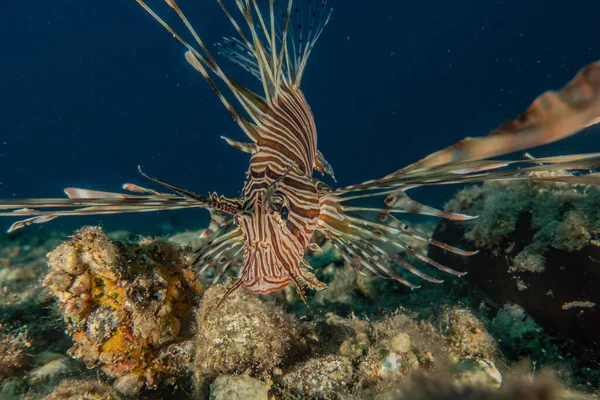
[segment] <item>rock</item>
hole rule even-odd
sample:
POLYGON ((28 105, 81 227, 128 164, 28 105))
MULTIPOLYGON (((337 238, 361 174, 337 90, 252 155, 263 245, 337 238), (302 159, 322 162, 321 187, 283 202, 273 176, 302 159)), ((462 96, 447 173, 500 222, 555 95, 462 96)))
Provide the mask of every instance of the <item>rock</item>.
POLYGON ((124 375, 116 379, 113 385, 115 389, 122 393, 126 395, 131 396, 138 394, 144 386, 145 382, 143 377, 135 373, 124 375))
POLYGON ((459 361, 452 367, 454 374, 454 383, 459 386, 467 386, 471 387, 480 386, 487 387, 493 389, 498 389, 502 383, 502 376, 501 374, 492 361, 486 360, 479 358, 467 358, 459 361))
POLYGON ((78 400, 82 399, 89 400, 118 400, 122 398, 117 392, 117 391, 108 385, 92 379, 86 379, 80 380, 72 379, 68 379, 63 381, 60 385, 53 389, 51 393, 44 397, 44 400, 78 400))
POLYGON ((0 323, 0 382, 7 378, 15 375, 29 365, 31 361, 29 350, 31 344, 27 337, 27 333, 23 330, 19 331, 8 331, 0 323))
POLYGON ((270 389, 271 385, 246 375, 232 376, 223 375, 216 378, 214 382, 210 386, 210 400, 268 400, 269 398, 268 393, 270 389))
POLYGON ((313 301, 317 305, 321 306, 329 302, 350 305, 354 300, 353 293, 356 287, 356 281, 358 274, 350 267, 337 267, 333 264, 331 264, 326 268, 330 268, 334 271, 333 279, 328 284, 327 290, 323 290, 315 293, 313 301))
POLYGON ((255 376, 269 377, 284 360, 293 343, 298 339, 299 331, 295 321, 291 316, 287 315, 278 307, 262 301, 256 296, 241 288, 232 294, 217 308, 219 302, 228 288, 224 285, 215 285, 206 291, 197 315, 196 354, 192 369, 199 383, 221 375, 240 374, 248 370, 255 376))
POLYGON ((409 335, 403 332, 400 332, 389 340, 389 348, 392 352, 401 354, 410 351, 411 347, 411 340, 409 335))
POLYGON ((111 241, 99 227, 87 227, 78 231, 71 241, 63 243, 48 255, 49 272, 44 281, 56 297, 74 344, 68 353, 85 362, 89 368, 98 366, 108 375, 119 379, 117 384, 124 393, 135 393, 140 389, 139 382, 153 388, 165 377, 179 377, 190 360, 182 356, 193 352, 180 351, 184 337, 188 335, 192 326, 192 309, 201 290, 194 272, 187 267, 187 253, 170 242, 144 238, 137 243, 123 244, 111 241))
POLYGON ((65 357, 60 357, 62 358, 52 360, 30 371, 25 378, 27 383, 32 386, 41 382, 56 381, 61 377, 68 375, 72 371, 70 361, 65 357))
POLYGON ((282 381, 283 386, 290 392, 303 398, 318 399, 339 399, 344 397, 352 385, 353 370, 351 360, 345 357, 334 355, 330 355, 319 358, 315 358, 294 367, 294 369, 283 376, 282 381))
POLYGON ((476 357, 486 359, 491 359, 496 349, 495 343, 483 323, 476 318, 469 310, 458 307, 453 307, 444 311, 438 318, 438 323, 446 337, 449 346, 449 350, 454 361, 464 358, 469 358, 476 357))

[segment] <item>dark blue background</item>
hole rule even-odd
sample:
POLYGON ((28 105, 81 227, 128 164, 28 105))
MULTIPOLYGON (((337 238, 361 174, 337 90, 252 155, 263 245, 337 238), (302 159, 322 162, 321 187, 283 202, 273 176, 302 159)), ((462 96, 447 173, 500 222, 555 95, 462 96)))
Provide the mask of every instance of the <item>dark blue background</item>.
MULTIPOLYGON (((70 185, 116 191, 126 181, 147 185, 136 173, 136 165, 142 164, 148 172, 199 193, 214 191, 236 197, 242 185, 248 157, 220 141, 220 134, 244 141, 243 135, 203 79, 183 59, 183 48, 132 0, 91 2, 78 0, 32 1, 4 1, 0 8, 0 35, 3 44, 0 68, 0 197, 60 197, 62 188, 70 185)), ((334 14, 310 60, 303 87, 314 112, 319 132, 319 145, 343 185, 383 175, 467 136, 483 136, 504 120, 516 116, 542 91, 563 86, 581 66, 600 58, 600 1, 521 0, 501 1, 333 1, 334 14)), ((234 32, 214 0, 179 0, 180 4, 208 43, 234 32)), ((598 128, 551 147, 553 153, 599 150, 598 128)), ((200 225, 206 213, 176 213, 173 218, 185 226, 200 225)), ((130 228, 121 219, 88 217, 74 225, 104 221, 112 227, 130 228)), ((131 220, 148 228, 170 216, 150 214, 131 220)), ((170 21, 178 22, 162 0, 149 2, 170 21)), ((245 83, 251 81, 245 73, 223 60, 224 65, 245 83)))

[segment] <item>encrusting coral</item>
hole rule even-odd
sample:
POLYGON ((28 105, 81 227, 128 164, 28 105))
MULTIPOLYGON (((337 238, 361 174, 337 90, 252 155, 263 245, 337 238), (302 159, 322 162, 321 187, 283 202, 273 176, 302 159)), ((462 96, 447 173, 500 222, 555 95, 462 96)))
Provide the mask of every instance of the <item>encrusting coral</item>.
POLYGON ((152 387, 158 385, 159 378, 179 376, 191 354, 185 341, 192 315, 192 307, 201 288, 193 272, 186 268, 186 254, 173 244, 162 240, 144 239, 138 243, 126 245, 112 242, 99 227, 87 227, 76 233, 70 242, 65 242, 48 255, 48 264, 50 271, 44 282, 56 296, 74 344, 69 352, 73 357, 83 360, 89 367, 98 366, 110 376, 118 378, 115 386, 125 393, 135 393, 145 385, 152 387))

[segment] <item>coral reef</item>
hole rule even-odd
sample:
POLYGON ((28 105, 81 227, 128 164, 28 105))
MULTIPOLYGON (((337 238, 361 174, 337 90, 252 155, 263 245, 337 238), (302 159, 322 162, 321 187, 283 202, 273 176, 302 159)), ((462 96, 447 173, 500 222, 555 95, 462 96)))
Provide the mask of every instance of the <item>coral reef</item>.
POLYGON ((74 344, 69 352, 73 357, 83 360, 89 367, 98 366, 110 376, 118 378, 114 385, 121 391, 130 394, 138 392, 145 385, 153 388, 165 376, 176 377, 186 363, 189 354, 185 340, 192 315, 192 307, 200 288, 193 272, 184 267, 186 255, 173 245, 165 241, 145 239, 136 244, 124 245, 113 243, 98 227, 88 227, 79 231, 70 242, 65 242, 48 255, 49 272, 44 282, 56 296, 74 344))
MULTIPOLYGON (((437 399, 462 398, 519 399, 567 399, 575 396, 551 378, 529 379, 544 364, 556 367, 564 384, 574 375, 581 388, 597 395, 599 390, 592 371, 587 374, 589 386, 581 386, 581 371, 548 337, 545 331, 520 307, 510 303, 495 314, 493 308, 479 305, 462 279, 411 292, 389 281, 361 275, 346 267, 329 243, 319 242, 324 251, 310 256, 320 267, 313 272, 330 287, 308 298, 308 309, 293 290, 258 297, 240 289, 217 307, 229 284, 214 285, 205 291, 188 265, 191 255, 189 241, 203 242, 202 232, 191 232, 174 239, 186 247, 162 240, 143 238, 137 242, 116 243, 98 228, 84 228, 48 254, 48 275, 42 280, 42 251, 29 260, 22 259, 24 243, 9 244, 5 264, 15 270, 31 264, 34 274, 23 271, 21 280, 7 280, 8 301, 0 306, 0 320, 4 319, 0 344, 8 349, 3 357, 24 357, 20 368, 6 370, 0 398, 97 399, 145 398, 246 399, 437 399), (511 361, 528 355, 534 358, 533 368, 516 373, 528 379, 515 379, 511 361), (26 288, 30 294, 20 299, 11 293, 12 288, 26 288)), ((567 311, 585 306, 583 301, 564 304, 567 311)), ((50 251, 46 243, 57 244, 55 239, 40 242, 40 247, 50 251)), ((543 251, 539 254, 546 270, 551 260, 546 260, 543 251)), ((524 270, 514 267, 514 273, 543 274, 524 270)), ((0 277, 11 275, 0 268, 0 277)))

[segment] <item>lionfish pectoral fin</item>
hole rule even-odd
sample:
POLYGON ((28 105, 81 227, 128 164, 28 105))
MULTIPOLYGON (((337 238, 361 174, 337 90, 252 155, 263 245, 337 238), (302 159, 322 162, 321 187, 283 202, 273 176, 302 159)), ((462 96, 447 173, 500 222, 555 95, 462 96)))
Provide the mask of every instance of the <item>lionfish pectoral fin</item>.
POLYGON ((570 82, 557 92, 548 91, 537 97, 533 102, 518 118, 507 121, 487 136, 479 138, 467 138, 453 145, 434 153, 411 165, 402 169, 403 174, 425 168, 430 168, 446 164, 484 159, 503 155, 527 149, 554 142, 572 135, 600 121, 600 62, 594 62, 582 68, 570 82))
POLYGON ((332 166, 330 165, 323 155, 319 150, 317 150, 314 169, 322 175, 327 174, 337 183, 332 166))
POLYGON ((232 217, 228 214, 224 214, 213 209, 210 209, 210 222, 208 228, 199 236, 202 238, 206 238, 211 236, 225 225, 232 222, 232 217))
POLYGON ((241 213, 240 204, 235 200, 227 199, 221 196, 220 197, 215 194, 209 197, 198 195, 190 191, 174 185, 149 175, 142 171, 141 166, 138 166, 138 170, 141 175, 150 180, 163 186, 184 197, 197 202, 207 208, 212 208, 221 212, 233 215, 238 215, 241 213))
POLYGON ((33 217, 21 220, 15 222, 7 229, 6 233, 11 233, 26 226, 34 224, 40 224, 48 222, 58 217, 58 216, 49 214, 51 215, 45 215, 33 217))
POLYGON ((257 151, 257 147, 255 143, 247 143, 239 142, 223 136, 221 136, 221 139, 225 140, 227 144, 243 152, 251 154, 255 153, 257 151))
MULTIPOLYGON (((310 242, 306 248, 314 252, 321 252, 323 251, 321 247, 316 243, 314 242, 310 242)), ((312 268, 308 263, 304 261, 303 263, 310 269, 312 269, 312 268)))
MULTIPOLYGON (((318 280, 318 279, 312 272, 302 269, 300 269, 299 279, 309 288, 313 290, 319 291, 328 287, 326 284, 318 280)), ((306 261, 303 261, 303 264, 306 265, 306 261)))
POLYGON ((12 232, 25 226, 44 223, 59 217, 66 216, 103 215, 180 209, 200 207, 205 209, 207 205, 184 197, 157 193, 143 196, 75 188, 66 188, 65 192, 69 198, 0 199, 0 217, 29 217, 12 224, 7 232, 12 232))
POLYGON ((210 268, 215 270, 213 281, 215 284, 231 266, 237 267, 241 267, 243 260, 243 253, 244 237, 241 229, 230 216, 226 216, 220 223, 211 218, 210 233, 204 237, 209 240, 198 249, 195 252, 191 265, 198 265, 200 268, 200 275, 210 268))
POLYGON ((234 282, 226 291, 218 302, 215 308, 215 309, 219 309, 224 302, 237 290, 241 287, 243 283, 243 279, 241 278, 237 278, 234 282))
POLYGON ((426 206, 409 198, 404 191, 419 187, 436 185, 515 180, 529 180, 600 185, 600 173, 593 171, 600 166, 600 153, 585 154, 507 161, 485 159, 553 142, 569 136, 600 120, 600 63, 596 62, 584 67, 571 82, 557 92, 545 92, 517 119, 508 121, 485 138, 468 138, 452 146, 432 154, 413 164, 386 176, 324 193, 321 202, 320 230, 333 242, 349 265, 357 269, 365 269, 383 277, 395 279, 412 288, 417 287, 397 274, 392 268, 395 263, 409 272, 431 282, 441 281, 420 271, 396 253, 408 254, 442 271, 458 276, 465 275, 433 260, 413 248, 409 241, 417 240, 460 255, 470 256, 477 253, 438 242, 393 215, 400 213, 422 214, 457 220, 467 220, 474 217, 461 214, 449 213, 426 206), (385 198, 383 206, 378 208, 350 205, 357 201, 379 196, 385 198))
POLYGON ((214 195, 210 197, 199 196, 189 191, 177 187, 147 175, 140 170, 140 174, 170 189, 181 196, 162 193, 132 184, 123 184, 123 189, 139 194, 130 194, 109 192, 77 188, 66 188, 64 191, 68 198, 0 199, 0 217, 29 217, 14 223, 8 228, 9 233, 28 225, 44 223, 63 216, 108 215, 115 214, 145 212, 191 208, 200 208, 213 209, 222 213, 233 215, 239 214, 239 202, 214 195))
POLYGON ((393 279, 412 289, 420 287, 406 280, 404 276, 394 270, 397 265, 407 272, 435 284, 443 281, 423 272, 414 266, 403 257, 410 255, 421 262, 442 271, 457 276, 463 276, 463 272, 456 271, 430 258, 414 247, 414 243, 420 242, 439 247, 458 254, 471 255, 475 253, 467 251, 433 240, 425 233, 394 217, 392 213, 403 212, 407 211, 394 209, 347 206, 340 194, 335 191, 325 194, 321 199, 321 213, 319 221, 319 229, 332 243, 339 251, 343 259, 358 272, 367 271, 375 275, 389 279, 393 279))

